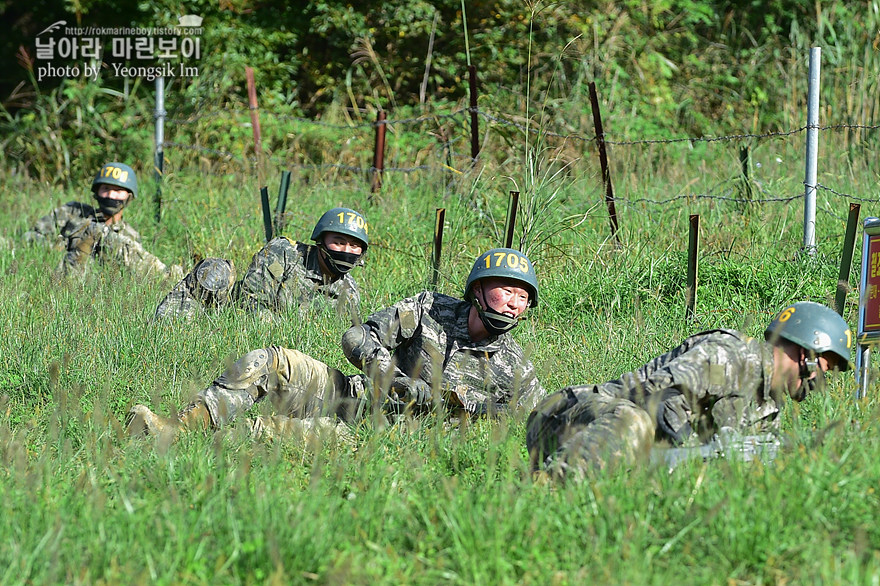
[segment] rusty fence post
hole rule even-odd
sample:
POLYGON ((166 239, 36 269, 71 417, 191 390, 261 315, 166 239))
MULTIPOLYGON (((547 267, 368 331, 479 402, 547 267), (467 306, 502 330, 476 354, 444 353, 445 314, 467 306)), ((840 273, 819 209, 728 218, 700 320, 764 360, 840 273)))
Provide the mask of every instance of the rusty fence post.
POLYGON ((597 145, 599 154, 603 185, 605 192, 605 200, 609 215, 611 234, 615 239, 615 246, 620 248, 621 244, 618 232, 618 219, 616 211, 614 196, 607 155, 598 97, 595 82, 590 82, 589 89, 597 145))
POLYGON ((472 163, 475 163, 480 151, 479 142, 478 107, 477 92, 477 83, 476 68, 473 64, 468 66, 469 76, 469 107, 471 126, 471 153, 472 163))
POLYGON ((255 86, 254 69, 248 66, 245 68, 250 114, 251 119, 259 187, 265 187, 262 151, 261 133, 258 108, 257 95, 255 86))
POLYGON ((436 290, 439 280, 441 259, 443 232, 445 221, 446 208, 437 208, 436 213, 433 242, 432 265, 432 288, 436 290))
POLYGON ((519 191, 509 191, 510 195, 505 242, 505 247, 512 248, 513 237, 517 214, 518 205, 518 201, 520 193, 519 191))
POLYGON ((371 194, 380 190, 382 185, 382 175, 384 167, 384 157, 386 126, 386 112, 381 110, 377 113, 376 130, 372 171, 371 194))
POLYGON ((849 290, 849 278, 851 267, 856 234, 860 212, 860 204, 851 202, 846 228, 838 281, 835 299, 835 308, 842 317, 844 311, 846 296, 849 290))

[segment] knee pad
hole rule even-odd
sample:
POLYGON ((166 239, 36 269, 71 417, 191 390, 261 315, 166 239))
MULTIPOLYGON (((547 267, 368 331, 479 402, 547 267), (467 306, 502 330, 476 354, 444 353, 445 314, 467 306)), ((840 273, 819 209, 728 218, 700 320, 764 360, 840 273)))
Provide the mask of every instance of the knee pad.
POLYGON ((237 360, 215 381, 215 385, 220 387, 238 390, 246 389, 264 377, 269 376, 272 365, 275 361, 275 352, 270 348, 252 350, 237 360))

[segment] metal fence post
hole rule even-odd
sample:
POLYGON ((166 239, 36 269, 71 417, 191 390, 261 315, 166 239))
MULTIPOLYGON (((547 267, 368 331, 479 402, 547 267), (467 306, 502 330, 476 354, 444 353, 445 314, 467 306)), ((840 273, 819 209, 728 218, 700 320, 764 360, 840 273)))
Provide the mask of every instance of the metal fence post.
POLYGON ((512 248, 513 238, 518 206, 518 201, 520 193, 519 191, 509 191, 510 197, 505 240, 505 247, 512 248))
POLYGON ((838 313, 843 316, 847 292, 849 291, 849 277, 852 263, 852 259, 856 233, 860 210, 860 204, 851 203, 847 222, 843 249, 842 254, 835 300, 835 307, 838 313))
POLYGON ((686 297, 686 319, 693 319, 695 314, 695 309, 697 294, 698 270, 699 227, 699 215, 693 214, 689 216, 689 233, 688 256, 686 297))
POLYGON ((155 212, 155 221, 159 224, 161 217, 162 189, 162 184, 164 172, 164 120, 167 114, 165 109, 164 90, 164 77, 157 77, 155 81, 156 100, 154 116, 155 120, 155 141, 154 164, 154 178, 156 182, 156 191, 154 196, 155 212))
POLYGON ((804 211, 803 246, 806 253, 812 256, 816 254, 816 238, 815 234, 816 214, 817 168, 818 144, 820 74, 821 50, 818 46, 810 49, 807 135, 805 181, 804 179, 805 190, 804 211))

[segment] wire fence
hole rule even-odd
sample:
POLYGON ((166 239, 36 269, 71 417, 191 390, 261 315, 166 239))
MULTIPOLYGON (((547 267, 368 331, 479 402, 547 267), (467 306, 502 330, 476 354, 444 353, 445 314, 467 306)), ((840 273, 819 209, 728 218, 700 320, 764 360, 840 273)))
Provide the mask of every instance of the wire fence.
MULTIPOLYGON (((262 162, 283 169, 298 169, 306 171, 329 171, 369 177, 377 174, 401 173, 406 174, 429 173, 460 174, 476 161, 471 154, 464 152, 473 140, 470 116, 474 114, 489 125, 481 131, 485 136, 488 131, 532 136, 545 142, 557 141, 557 146, 572 143, 595 146, 600 137, 574 133, 556 132, 543 125, 507 114, 489 112, 481 108, 470 107, 419 116, 371 121, 328 122, 259 109, 263 135, 279 146, 263 154, 262 162), (375 152, 372 165, 357 160, 364 158, 364 148, 339 148, 339 160, 332 162, 309 161, 302 153, 291 125, 306 135, 310 129, 337 132, 338 146, 344 143, 365 146, 382 127, 390 130, 403 142, 421 139, 422 159, 415 164, 375 167, 375 152)), ((803 126, 785 131, 734 134, 717 136, 692 136, 665 138, 629 138, 606 132, 602 136, 604 143, 616 149, 660 145, 711 143, 737 143, 792 138, 814 128, 820 132, 850 131, 878 132, 880 125, 852 124, 835 124, 819 126, 803 126)), ((621 204, 635 206, 656 206, 707 200, 746 205, 790 202, 805 198, 804 194, 770 194, 758 184, 749 186, 749 197, 742 195, 742 183, 714 193, 681 194, 663 199, 614 197, 621 204)), ((165 151, 189 151, 223 165, 236 165, 240 171, 250 173, 260 161, 251 144, 238 153, 180 140, 166 140, 161 144, 165 151)), ((231 127, 250 127, 251 107, 226 108, 179 117, 168 117, 165 121, 179 133, 206 121, 231 127)), ((880 201, 879 195, 847 193, 840 189, 817 183, 815 189, 849 201, 871 203, 880 201)), ((748 181, 748 169, 742 169, 731 181, 748 181)), ((325 136, 317 139, 331 145, 335 138, 325 136)), ((581 159, 590 160, 581 152, 581 159)), ((405 155, 414 150, 410 146, 405 155)))

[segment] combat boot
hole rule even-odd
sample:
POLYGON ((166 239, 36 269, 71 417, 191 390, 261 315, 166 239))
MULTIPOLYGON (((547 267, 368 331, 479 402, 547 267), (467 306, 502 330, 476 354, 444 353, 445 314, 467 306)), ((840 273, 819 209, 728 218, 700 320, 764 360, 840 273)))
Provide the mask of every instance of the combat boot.
POLYGON ((180 430, 203 430, 211 427, 210 415, 204 403, 197 402, 191 404, 182 410, 175 419, 164 418, 156 414, 144 405, 135 405, 129 412, 127 420, 127 429, 129 437, 140 437, 149 436, 174 438, 180 430))
POLYGON ((153 412, 146 405, 136 405, 130 409, 127 418, 127 432, 130 437, 158 436, 168 434, 173 434, 175 431, 175 422, 169 419, 161 417, 153 412))
POLYGON ((178 426, 183 429, 190 431, 197 430, 206 430, 212 427, 211 417, 206 405, 201 402, 193 402, 178 413, 178 426))

